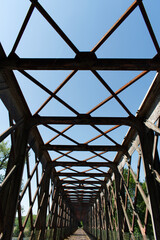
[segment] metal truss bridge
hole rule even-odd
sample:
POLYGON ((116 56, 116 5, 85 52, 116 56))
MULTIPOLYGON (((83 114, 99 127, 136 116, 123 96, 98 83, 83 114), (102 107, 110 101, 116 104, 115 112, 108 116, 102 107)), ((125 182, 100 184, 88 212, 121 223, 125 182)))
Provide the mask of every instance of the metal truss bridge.
MULTIPOLYGON (((123 14, 116 19, 111 27, 106 26, 107 32, 94 46, 91 50, 80 51, 72 39, 72 34, 62 29, 60 21, 54 20, 54 14, 43 1, 29 0, 23 20, 11 49, 7 54, 3 41, 0 47, 0 90, 1 106, 4 111, 0 117, 1 128, 0 142, 8 142, 10 148, 5 176, 0 185, 0 239, 5 240, 14 239, 35 239, 62 240, 72 235, 78 228, 82 227, 88 235, 100 240, 113 239, 160 239, 160 183, 159 138, 160 130, 159 126, 160 108, 160 53, 157 25, 152 24, 152 15, 149 10, 154 1, 150 2, 138 0, 128 3, 123 14), (147 55, 148 45, 145 49, 145 54, 140 57, 138 43, 131 47, 138 57, 127 54, 119 57, 105 55, 105 47, 115 33, 117 37, 121 28, 132 16, 136 23, 136 18, 141 19, 145 31, 153 50, 147 55), (34 54, 35 44, 30 51, 31 40, 27 47, 23 46, 23 38, 29 34, 28 29, 33 19, 37 14, 68 48, 72 52, 72 56, 65 53, 63 57, 51 56, 39 56, 48 43, 43 43, 38 51, 38 55, 34 54), (8 127, 3 129, 3 124, 8 121, 8 127), (26 47, 28 55, 22 53, 26 47), (37 92, 31 87, 36 85, 37 92), (80 85, 75 85, 76 79, 80 85)), ((37 29, 43 29, 42 24, 37 22, 37 29)), ((78 33, 73 20, 74 32, 78 33)), ((57 45, 56 39, 51 45, 57 45)), ((143 42, 147 41, 145 35, 143 42)), ((11 39, 6 39, 7 43, 11 39)), ((130 43, 126 41, 126 45, 130 43)))

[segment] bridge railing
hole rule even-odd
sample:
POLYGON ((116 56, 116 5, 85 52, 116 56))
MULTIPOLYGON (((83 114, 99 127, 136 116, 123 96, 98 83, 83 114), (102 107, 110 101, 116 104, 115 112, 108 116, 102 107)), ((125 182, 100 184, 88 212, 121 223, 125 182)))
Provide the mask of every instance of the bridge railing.
POLYGON ((108 179, 105 187, 95 202, 90 208, 88 215, 89 220, 86 224, 87 230, 99 239, 158 239, 159 233, 159 214, 160 206, 159 202, 160 196, 160 181, 159 141, 159 123, 160 115, 159 92, 157 96, 154 90, 156 89, 159 81, 159 76, 156 76, 155 82, 152 86, 139 110, 137 118, 142 119, 146 124, 143 130, 136 128, 133 132, 133 128, 129 130, 123 144, 128 148, 128 154, 124 155, 118 154, 115 159, 117 163, 117 167, 114 172, 110 170, 110 179, 108 179))

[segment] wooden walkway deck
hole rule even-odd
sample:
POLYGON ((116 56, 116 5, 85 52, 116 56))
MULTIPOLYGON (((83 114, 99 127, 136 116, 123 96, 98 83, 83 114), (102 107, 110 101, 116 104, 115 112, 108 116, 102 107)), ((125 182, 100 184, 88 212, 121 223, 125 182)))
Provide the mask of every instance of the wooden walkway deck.
POLYGON ((97 238, 92 237, 87 235, 85 231, 81 228, 80 228, 78 229, 77 229, 73 235, 68 238, 68 240, 94 240, 97 238))

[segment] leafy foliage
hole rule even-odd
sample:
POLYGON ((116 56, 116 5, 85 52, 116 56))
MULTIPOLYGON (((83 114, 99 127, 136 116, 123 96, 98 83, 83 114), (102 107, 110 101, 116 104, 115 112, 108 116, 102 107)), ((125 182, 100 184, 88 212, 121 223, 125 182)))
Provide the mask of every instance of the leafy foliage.
MULTIPOLYGON (((30 237, 32 229, 31 228, 31 221, 30 216, 26 224, 24 231, 24 237, 30 237)), ((19 224, 18 217, 16 217, 14 225, 13 237, 18 237, 20 231, 19 228, 19 224)), ((34 223, 37 216, 35 215, 33 215, 33 223, 34 223)), ((26 217, 27 216, 22 216, 22 222, 24 222, 26 217)))
MULTIPOLYGON (((136 212, 137 212, 142 223, 143 225, 145 216, 146 210, 146 206, 144 201, 139 191, 137 193, 136 208, 136 212)), ((131 198, 134 203, 135 194, 135 190, 136 184, 134 180, 132 175, 130 173, 129 178, 129 183, 128 190, 131 198)), ((153 239, 153 232, 151 220, 150 213, 148 217, 147 230, 147 236, 153 239)), ((128 199, 127 206, 127 213, 131 224, 132 221, 133 211, 133 210, 131 206, 130 202, 128 199)), ((134 228, 134 234, 139 234, 141 235, 139 227, 137 221, 135 221, 134 228)), ((140 184, 143 190, 147 197, 147 192, 146 183, 144 182, 140 182, 140 184)), ((125 182, 127 182, 128 170, 129 169, 124 169, 123 171, 123 175, 125 182)))
POLYGON ((8 160, 9 158, 10 148, 8 147, 6 142, 1 142, 0 145, 0 173, 1 171, 0 178, 0 183, 3 181, 4 177, 4 173, 7 167, 8 160))

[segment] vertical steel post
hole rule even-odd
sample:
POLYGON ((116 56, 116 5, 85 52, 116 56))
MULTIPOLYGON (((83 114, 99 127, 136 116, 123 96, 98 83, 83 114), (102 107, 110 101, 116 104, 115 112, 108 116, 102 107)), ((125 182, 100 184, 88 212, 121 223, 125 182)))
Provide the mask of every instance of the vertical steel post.
POLYGON ((70 235, 71 234, 71 230, 70 219, 70 209, 68 207, 68 234, 70 235))
POLYGON ((90 232, 92 235, 93 223, 93 217, 92 206, 90 207, 91 215, 91 227, 90 232))
POLYGON ((67 237, 66 228, 66 201, 64 204, 64 216, 63 223, 64 233, 64 237, 67 237))
POLYGON ((118 170, 116 166, 114 170, 115 176, 115 180, 116 196, 117 211, 118 225, 118 238, 119 240, 123 240, 123 234, 122 230, 123 226, 123 211, 120 198, 120 175, 118 170))
POLYGON ((63 222, 64 208, 64 202, 62 198, 61 212, 60 226, 60 239, 63 239, 63 222))
POLYGON ((99 203, 99 218, 100 232, 100 240, 102 240, 102 228, 103 230, 102 225, 102 205, 100 193, 99 191, 99 197, 98 195, 99 203))
POLYGON ((108 213, 109 209, 108 204, 108 194, 107 187, 105 184, 105 195, 104 193, 105 197, 105 212, 106 226, 106 240, 109 240, 109 217, 108 213))
MULTIPOLYGON (((29 179, 30 175, 30 170, 29 157, 28 150, 26 156, 27 170, 27 176, 29 179)), ((31 207, 32 204, 32 198, 31 187, 31 183, 29 183, 28 191, 29 197, 29 203, 31 207)), ((30 216, 30 220, 31 224, 30 222, 31 226, 31 230, 33 230, 33 212, 31 208, 30 216)))
POLYGON ((14 175, 13 175, 8 187, 6 188, 7 192, 4 191, 3 196, 3 209, 4 213, 3 226, 3 235, 1 239, 6 240, 8 240, 12 238, 13 227, 14 225, 14 221, 16 213, 18 200, 22 177, 25 160, 25 156, 26 152, 29 131, 27 123, 25 123, 19 127, 16 131, 15 147, 14 151, 14 159, 12 156, 9 160, 7 168, 7 172, 9 172, 11 168, 15 165, 16 165, 16 169, 14 175))
POLYGON ((156 184, 153 173, 152 174, 153 164, 153 154, 152 156, 153 148, 153 137, 152 139, 153 134, 152 130, 150 130, 143 124, 139 122, 138 129, 138 133, 139 135, 142 152, 144 168, 145 174, 146 182, 148 193, 150 195, 148 195, 150 203, 151 211, 152 227, 153 225, 154 238, 157 240, 159 240, 160 238, 160 206, 159 199, 157 199, 156 194, 156 189, 157 191, 156 184))
POLYGON ((93 235, 95 236, 96 225, 95 212, 95 202, 93 205, 93 235))
POLYGON ((65 213, 65 237, 69 236, 68 235, 68 207, 66 204, 65 213))
POLYGON ((59 191, 57 187, 57 189, 55 199, 55 204, 54 209, 55 207, 54 212, 53 224, 52 225, 54 229, 53 238, 53 240, 57 239, 56 238, 57 232, 57 217, 58 205, 59 195, 59 191))
POLYGON ((96 199, 95 205, 95 209, 96 223, 96 238, 98 238, 98 220, 97 207, 97 201, 96 199))
POLYGON ((40 211, 37 221, 36 225, 36 229, 40 230, 39 240, 43 240, 44 238, 46 227, 47 208, 48 201, 49 189, 50 174, 51 172, 50 164, 48 163, 45 168, 44 171, 44 178, 43 178, 40 191, 39 200, 41 204, 40 211))

